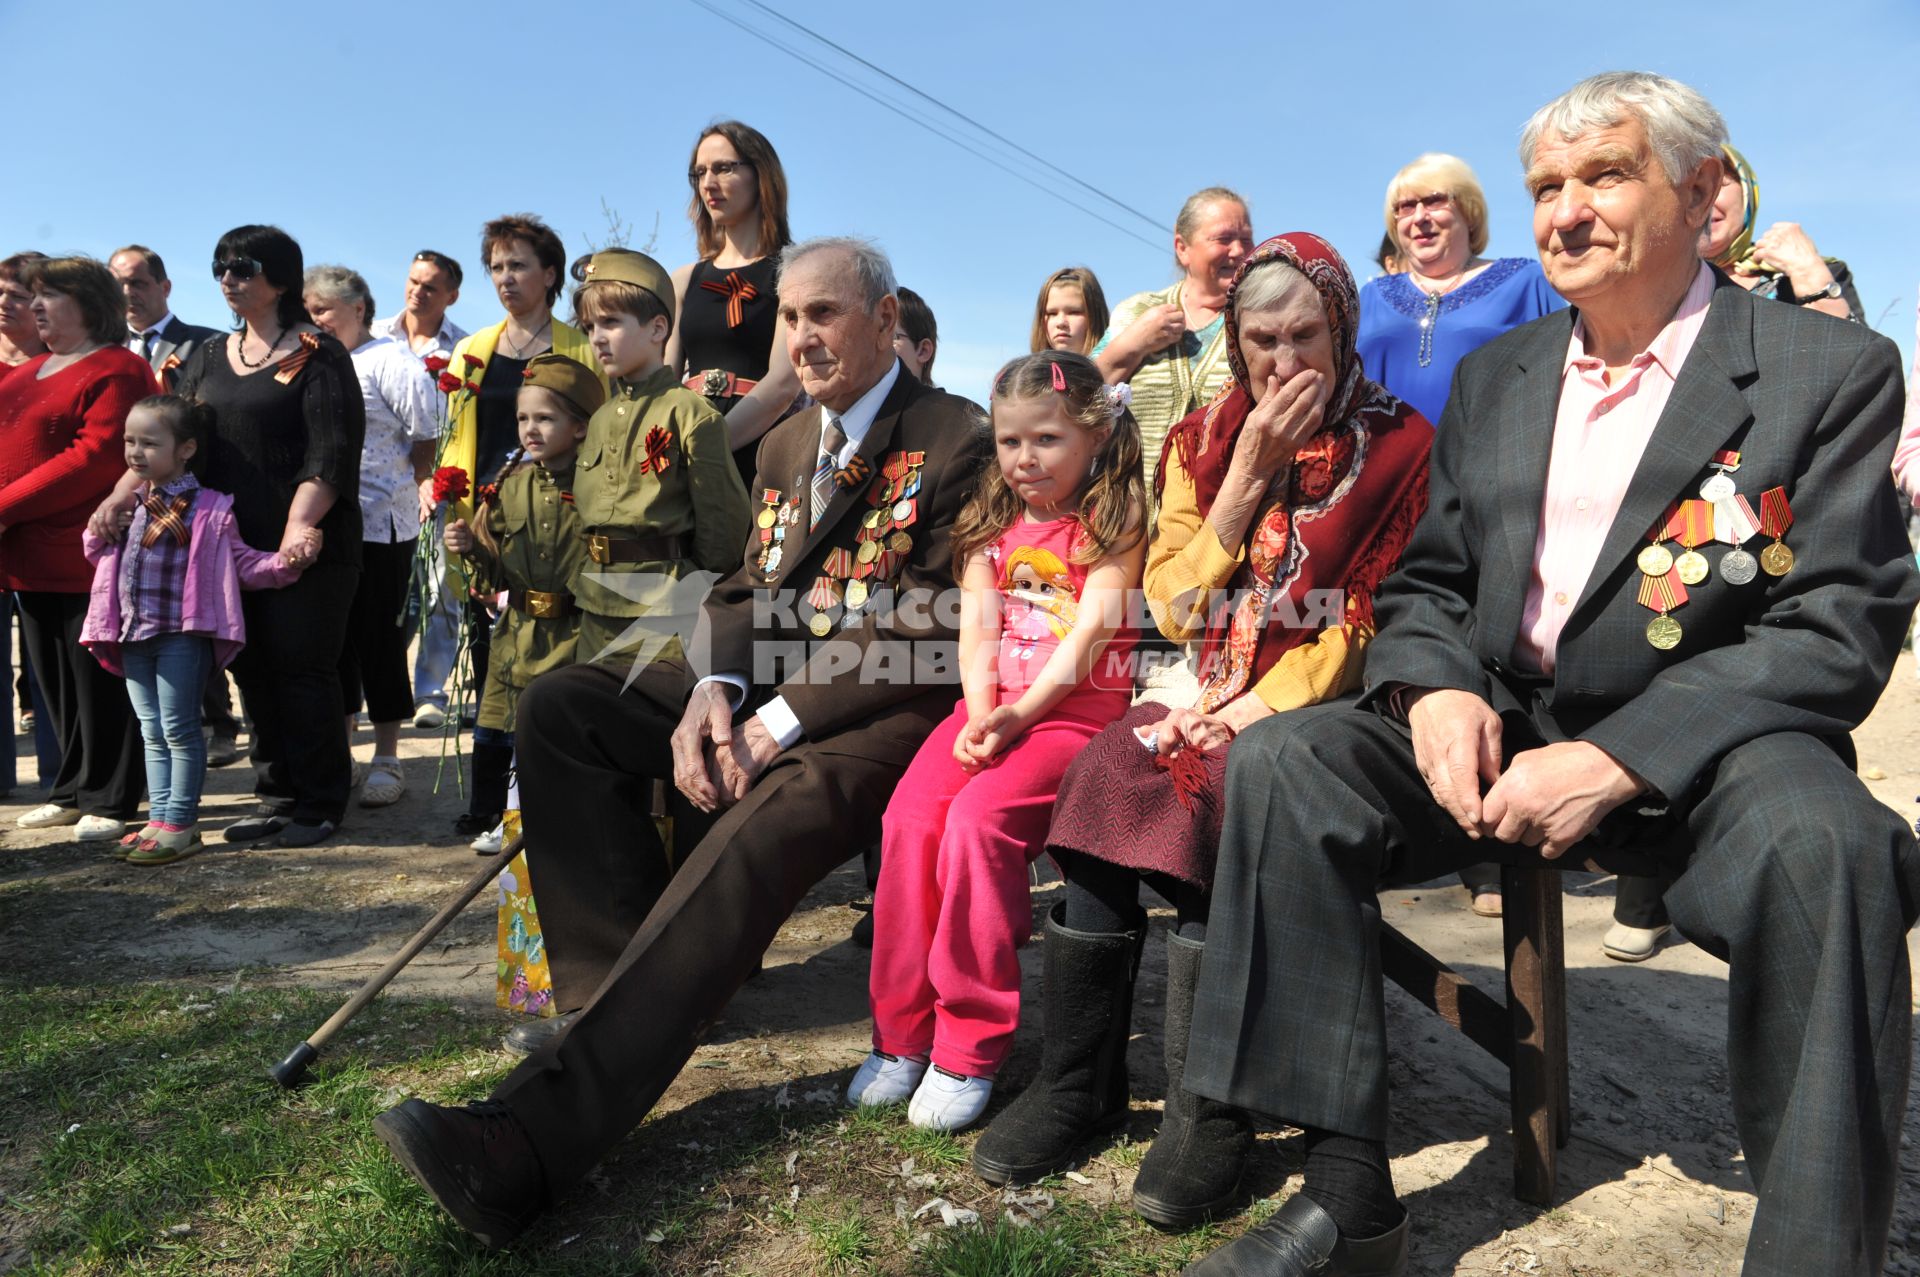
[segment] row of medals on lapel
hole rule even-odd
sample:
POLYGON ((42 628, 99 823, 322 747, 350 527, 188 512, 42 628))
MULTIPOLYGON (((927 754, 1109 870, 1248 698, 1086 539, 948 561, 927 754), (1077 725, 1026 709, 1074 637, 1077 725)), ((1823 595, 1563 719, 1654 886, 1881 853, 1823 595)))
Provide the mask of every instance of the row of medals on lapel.
MULTIPOLYGON (((910 529, 919 522, 918 498, 925 452, 897 452, 888 458, 865 494, 869 509, 858 522, 853 546, 834 548, 826 556, 806 599, 812 611, 807 627, 817 637, 825 637, 833 628, 832 608, 843 605, 842 626, 853 624, 872 596, 872 584, 892 580, 913 545, 910 529)), ((799 523, 801 497, 784 498, 777 489, 765 489, 762 494, 763 508, 755 518, 761 547, 757 564, 762 575, 771 576, 780 572, 788 531, 799 523)), ((842 470, 836 479, 844 488, 855 471, 842 470)), ((796 491, 804 491, 804 477, 796 480, 796 491)))
POLYGON ((1782 540, 1793 519, 1784 486, 1762 492, 1758 515, 1745 495, 1739 494, 1733 475, 1741 465, 1739 452, 1722 451, 1711 461, 1712 474, 1701 484, 1698 497, 1672 502, 1648 533, 1649 544, 1640 551, 1636 560, 1641 576, 1638 602, 1657 612, 1646 628, 1647 641, 1658 650, 1671 650, 1681 642, 1682 628, 1669 612, 1688 601, 1687 587, 1704 584, 1712 574, 1709 562, 1697 547, 1716 541, 1732 546, 1719 560, 1718 573, 1727 584, 1738 586, 1752 582, 1760 570, 1775 578, 1785 576, 1794 566, 1793 551, 1782 540), (1773 539, 1757 556, 1742 547, 1758 533, 1773 539), (1682 548, 1677 556, 1663 542, 1676 540, 1682 548))

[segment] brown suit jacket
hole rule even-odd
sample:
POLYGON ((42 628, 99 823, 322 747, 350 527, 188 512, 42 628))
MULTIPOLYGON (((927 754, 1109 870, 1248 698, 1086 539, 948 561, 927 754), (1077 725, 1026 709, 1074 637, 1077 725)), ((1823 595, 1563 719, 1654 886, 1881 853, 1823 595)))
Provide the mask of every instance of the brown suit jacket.
POLYGON ((716 585, 706 604, 712 672, 742 675, 750 682, 749 707, 780 695, 795 713, 808 741, 825 747, 852 728, 874 726, 857 750, 916 745, 958 699, 956 590, 948 538, 957 515, 974 490, 990 442, 985 413, 973 402, 923 385, 903 367, 858 450, 876 478, 894 453, 923 452, 917 521, 907 530, 913 543, 892 583, 892 607, 875 580, 876 598, 852 625, 841 625, 839 607, 829 610, 834 629, 822 640, 809 631, 807 597, 834 549, 854 551, 861 520, 869 511, 872 480, 838 489, 819 525, 809 532, 810 483, 818 454, 823 412, 816 405, 775 426, 761 441, 750 497, 757 517, 769 491, 800 499, 798 521, 789 527, 775 571, 763 572, 757 526, 750 532, 740 567, 716 585))

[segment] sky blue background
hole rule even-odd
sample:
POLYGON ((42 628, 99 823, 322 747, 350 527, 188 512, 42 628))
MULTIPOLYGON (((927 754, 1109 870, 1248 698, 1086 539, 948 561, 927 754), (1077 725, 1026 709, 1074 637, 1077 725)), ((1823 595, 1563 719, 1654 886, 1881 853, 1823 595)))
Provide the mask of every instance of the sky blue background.
MULTIPOLYGON (((935 380, 978 398, 997 363, 1024 350, 1038 281, 1062 264, 1091 264, 1113 299, 1171 281, 1170 231, 1147 246, 1045 196, 683 0, 431 6, 346 0, 315 6, 0 1, 10 119, 0 193, 0 251, 106 252, 131 239, 156 247, 170 264, 177 312, 199 323, 227 321, 206 268, 219 233, 242 221, 275 221, 301 240, 309 263, 344 262, 368 275, 384 314, 396 309, 409 256, 423 246, 454 253, 470 273, 454 318, 471 329, 500 314, 476 257, 479 224, 501 211, 536 210, 560 232, 571 254, 608 237, 604 200, 669 267, 693 257, 684 174, 695 136, 714 117, 742 117, 772 138, 790 175, 793 231, 872 235, 937 312, 943 338, 935 380)), ((1533 252, 1514 139, 1531 110, 1587 73, 1622 66, 1657 70, 1694 84, 1716 103, 1761 178, 1762 221, 1799 220, 1825 252, 1851 262, 1871 321, 1913 354, 1920 203, 1920 4, 1907 0, 1612 3, 1298 4, 878 4, 859 0, 784 11, 1169 225, 1189 190, 1223 182, 1248 196, 1257 237, 1305 228, 1332 238, 1365 279, 1380 232, 1383 185, 1398 166, 1423 150, 1451 150, 1473 163, 1489 193, 1494 254, 1533 252)), ((772 33, 781 28, 738 0, 713 0, 772 33)))

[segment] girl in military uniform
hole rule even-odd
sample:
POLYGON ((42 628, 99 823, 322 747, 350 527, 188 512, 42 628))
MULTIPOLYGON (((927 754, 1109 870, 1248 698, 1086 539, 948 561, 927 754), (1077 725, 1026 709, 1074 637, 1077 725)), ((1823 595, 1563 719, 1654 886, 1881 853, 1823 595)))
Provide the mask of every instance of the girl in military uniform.
POLYGON ((551 353, 535 357, 526 366, 515 406, 520 446, 494 483, 480 489, 474 526, 457 518, 443 532, 446 548, 467 557, 476 594, 508 596, 492 634, 492 647, 475 734, 470 810, 480 813, 504 810, 517 697, 536 675, 574 663, 580 620, 569 585, 587 555, 573 496, 577 449, 593 413, 606 399, 598 376, 574 359, 551 353))

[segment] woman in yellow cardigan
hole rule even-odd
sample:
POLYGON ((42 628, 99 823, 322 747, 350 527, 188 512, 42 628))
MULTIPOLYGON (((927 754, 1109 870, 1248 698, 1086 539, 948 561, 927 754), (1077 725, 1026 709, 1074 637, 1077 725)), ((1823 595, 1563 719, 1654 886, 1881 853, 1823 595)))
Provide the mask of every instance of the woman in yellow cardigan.
MULTIPOLYGON (((540 219, 527 213, 493 219, 482 228, 481 253, 506 316, 501 322, 473 333, 456 344, 449 370, 475 389, 457 391, 450 399, 448 433, 439 465, 457 467, 470 476, 469 496, 452 504, 446 518, 473 521, 473 493, 496 478, 518 444, 516 402, 528 361, 551 350, 597 371, 599 366, 583 334, 553 315, 553 306, 562 291, 567 256, 559 236, 540 219)), ((487 835, 501 819, 512 756, 512 734, 476 727, 472 745, 472 783, 468 788, 469 810, 454 822, 461 836, 487 835)), ((490 618, 482 601, 468 599, 468 637, 474 687, 484 685, 489 653, 490 618)))

